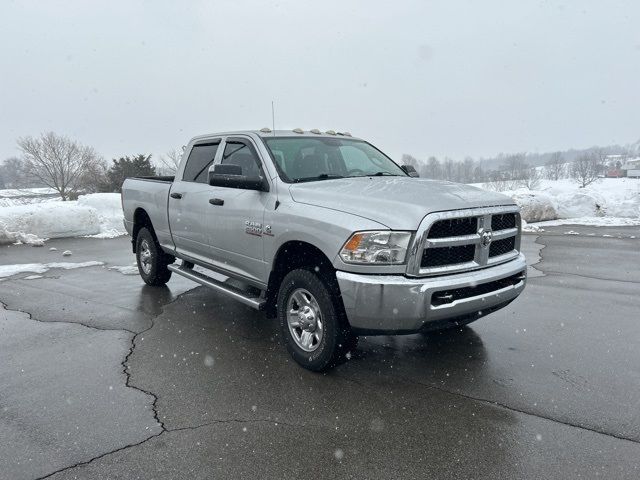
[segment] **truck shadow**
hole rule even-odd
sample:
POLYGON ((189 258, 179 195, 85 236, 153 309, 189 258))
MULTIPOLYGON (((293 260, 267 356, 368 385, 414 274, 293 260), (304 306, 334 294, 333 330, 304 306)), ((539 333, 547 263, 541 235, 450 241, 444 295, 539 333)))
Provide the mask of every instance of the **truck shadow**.
POLYGON ((483 376, 487 365, 487 351, 480 336, 469 325, 455 329, 411 335, 361 337, 358 346, 342 370, 374 369, 426 379, 430 381, 445 382, 453 377, 463 376, 477 380, 483 376))

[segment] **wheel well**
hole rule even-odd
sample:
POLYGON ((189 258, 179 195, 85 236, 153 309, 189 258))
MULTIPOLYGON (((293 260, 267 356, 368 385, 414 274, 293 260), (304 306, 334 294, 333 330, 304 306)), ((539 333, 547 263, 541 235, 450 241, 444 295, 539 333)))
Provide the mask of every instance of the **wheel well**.
POLYGON ((266 294, 267 302, 266 312, 269 317, 276 317, 276 312, 278 291, 281 283, 285 276, 291 271, 298 268, 308 268, 314 271, 329 283, 330 288, 338 288, 335 276, 335 270, 329 259, 320 249, 309 243, 301 241, 289 241, 282 245, 279 249, 275 257, 272 270, 270 275, 266 294))
POLYGON ((137 237, 140 230, 145 227, 149 229, 152 234, 155 238, 155 233, 149 216, 143 208, 139 208, 135 210, 133 219, 134 223, 132 234, 132 247, 133 253, 136 253, 136 247, 137 237))

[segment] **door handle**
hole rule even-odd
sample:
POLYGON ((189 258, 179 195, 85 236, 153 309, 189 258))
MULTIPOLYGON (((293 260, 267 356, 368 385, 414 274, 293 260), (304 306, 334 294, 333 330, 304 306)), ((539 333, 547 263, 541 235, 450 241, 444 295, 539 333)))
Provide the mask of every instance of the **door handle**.
POLYGON ((219 198, 211 198, 213 199, 209 199, 209 203, 216 206, 223 206, 224 204, 224 200, 219 198))
POLYGON ((180 199, 182 198, 182 194, 180 193, 174 192, 170 194, 170 197, 176 199, 180 199))

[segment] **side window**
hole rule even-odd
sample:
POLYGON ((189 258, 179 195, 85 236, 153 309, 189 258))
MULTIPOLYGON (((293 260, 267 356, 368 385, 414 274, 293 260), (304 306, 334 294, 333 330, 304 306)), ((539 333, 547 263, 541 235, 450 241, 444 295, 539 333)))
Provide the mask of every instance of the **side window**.
POLYGON ((240 166, 242 169, 242 175, 252 178, 257 178, 261 176, 260 169, 260 162, 254 149, 247 143, 236 141, 228 141, 225 146, 222 159, 221 164, 234 165, 240 166))
POLYGON ((215 158, 219 143, 211 144, 195 145, 192 150, 188 158, 183 175, 182 180, 184 181, 202 183, 208 183, 208 171, 215 158))
POLYGON ((365 153, 361 150, 352 146, 340 146, 339 148, 343 158, 347 171, 353 170, 355 169, 367 172, 371 169, 371 163, 369 159, 365 153))

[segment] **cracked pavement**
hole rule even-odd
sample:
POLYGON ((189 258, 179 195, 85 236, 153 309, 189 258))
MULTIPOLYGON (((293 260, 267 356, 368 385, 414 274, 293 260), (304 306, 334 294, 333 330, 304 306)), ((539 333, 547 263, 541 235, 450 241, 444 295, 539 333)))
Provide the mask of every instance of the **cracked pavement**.
POLYGON ((606 228, 582 227, 579 235, 563 235, 573 227, 565 226, 523 237, 523 248, 532 266, 526 292, 510 306, 456 332, 364 338, 350 360, 324 376, 302 370, 290 359, 280 341, 275 320, 174 275, 167 288, 145 287, 137 275, 124 275, 107 267, 132 263, 128 240, 65 239, 48 242, 45 248, 22 246, 0 247, 0 264, 57 261, 62 250, 73 250, 72 262, 99 260, 107 265, 65 271, 52 269, 39 279, 25 280, 30 274, 20 274, 0 282, 0 351, 0 479, 138 478, 479 478, 638 478, 640 474, 640 324, 639 228, 613 229, 614 238, 603 238, 606 228))

